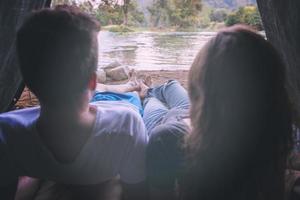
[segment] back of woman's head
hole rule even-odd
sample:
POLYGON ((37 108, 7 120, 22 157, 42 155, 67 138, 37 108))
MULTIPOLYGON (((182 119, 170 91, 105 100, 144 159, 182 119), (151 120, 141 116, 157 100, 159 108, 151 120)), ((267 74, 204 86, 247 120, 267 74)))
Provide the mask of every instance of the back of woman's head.
POLYGON ((283 199, 284 171, 291 144, 292 129, 291 124, 291 115, 287 93, 285 87, 285 72, 283 64, 279 56, 271 44, 262 37, 244 26, 236 26, 219 32, 199 53, 191 67, 189 78, 189 93, 191 101, 191 117, 193 129, 186 142, 187 156, 187 170, 183 180, 182 195, 187 199, 240 199, 283 199))

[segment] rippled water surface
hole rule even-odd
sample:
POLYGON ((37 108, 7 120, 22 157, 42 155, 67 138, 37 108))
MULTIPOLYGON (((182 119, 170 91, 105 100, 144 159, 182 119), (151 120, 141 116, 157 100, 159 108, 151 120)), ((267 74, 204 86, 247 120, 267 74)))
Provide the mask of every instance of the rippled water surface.
POLYGON ((142 32, 121 34, 104 31, 99 33, 99 67, 102 67, 114 61, 118 61, 122 64, 127 65, 133 68, 143 70, 158 70, 162 69, 169 70, 188 69, 197 53, 209 39, 216 34, 212 32, 172 32, 168 33, 154 32, 142 32))

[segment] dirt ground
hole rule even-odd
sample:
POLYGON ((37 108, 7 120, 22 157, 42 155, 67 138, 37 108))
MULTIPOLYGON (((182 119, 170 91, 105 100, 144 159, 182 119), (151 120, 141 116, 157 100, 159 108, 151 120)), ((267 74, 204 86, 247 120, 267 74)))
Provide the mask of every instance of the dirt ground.
MULTIPOLYGON (((174 71, 168 70, 155 70, 151 71, 137 71, 138 77, 151 76, 152 78, 153 85, 158 85, 167 81, 168 80, 173 79, 177 80, 186 88, 187 88, 188 72, 188 70, 178 70, 174 71)), ((29 88, 25 88, 19 100, 15 106, 15 109, 20 109, 22 108, 35 106, 40 104, 39 103, 37 99, 28 89, 29 88)), ((110 81, 105 84, 120 84, 126 82, 127 80, 123 81, 116 82, 112 81, 110 81)))
POLYGON ((143 76, 147 75, 152 77, 153 85, 156 85, 161 84, 167 81, 168 80, 173 79, 177 80, 186 88, 187 88, 188 74, 188 70, 178 70, 174 71, 166 70, 159 70, 155 71, 139 71, 138 74, 141 74, 139 75, 143 76))

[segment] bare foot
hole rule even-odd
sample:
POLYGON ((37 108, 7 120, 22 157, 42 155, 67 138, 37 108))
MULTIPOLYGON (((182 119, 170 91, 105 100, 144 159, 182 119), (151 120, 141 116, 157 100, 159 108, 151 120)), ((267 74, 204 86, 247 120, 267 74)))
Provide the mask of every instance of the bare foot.
POLYGON ((141 99, 144 99, 146 97, 149 87, 149 86, 145 84, 143 80, 139 80, 140 90, 138 93, 141 99))
POLYGON ((129 75, 129 79, 127 83, 126 84, 130 86, 133 89, 130 91, 139 91, 140 89, 140 85, 138 80, 137 79, 137 73, 133 68, 131 71, 130 69, 129 75))
POLYGON ((131 69, 129 72, 129 81, 133 81, 137 79, 137 71, 136 73, 135 69, 131 69))
POLYGON ((151 76, 146 76, 143 81, 146 86, 151 87, 152 85, 152 80, 151 76))

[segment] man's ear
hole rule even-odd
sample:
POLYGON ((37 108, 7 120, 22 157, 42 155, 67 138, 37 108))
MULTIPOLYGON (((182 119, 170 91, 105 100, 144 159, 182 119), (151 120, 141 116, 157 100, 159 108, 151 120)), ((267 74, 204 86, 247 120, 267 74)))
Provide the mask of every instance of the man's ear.
POLYGON ((93 73, 89 81, 88 85, 88 89, 92 90, 93 92, 96 88, 97 84, 97 74, 95 73, 93 73))

